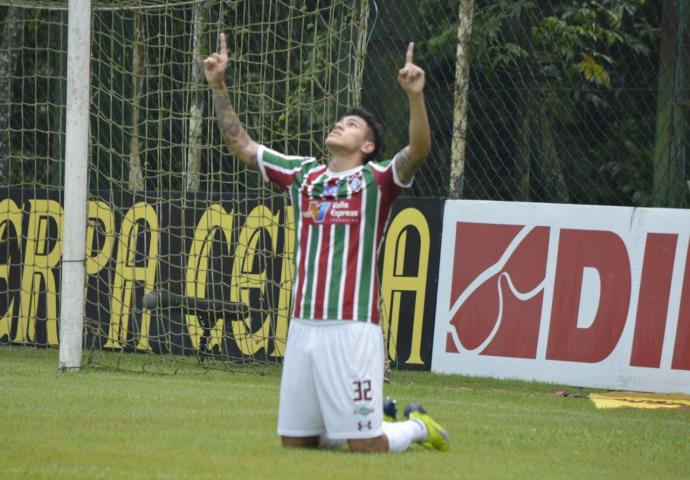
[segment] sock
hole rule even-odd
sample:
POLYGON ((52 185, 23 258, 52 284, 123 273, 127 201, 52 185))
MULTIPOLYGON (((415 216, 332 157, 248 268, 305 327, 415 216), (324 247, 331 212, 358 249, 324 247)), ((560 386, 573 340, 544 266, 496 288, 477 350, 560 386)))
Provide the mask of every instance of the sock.
POLYGON ((329 438, 326 434, 320 435, 318 447, 320 449, 337 449, 347 445, 347 439, 337 439, 329 438))
POLYGON ((427 436, 427 432, 424 423, 412 420, 393 423, 387 422, 383 422, 383 430, 388 439, 389 447, 389 452, 394 453, 404 452, 410 447, 411 443, 424 441, 427 436))

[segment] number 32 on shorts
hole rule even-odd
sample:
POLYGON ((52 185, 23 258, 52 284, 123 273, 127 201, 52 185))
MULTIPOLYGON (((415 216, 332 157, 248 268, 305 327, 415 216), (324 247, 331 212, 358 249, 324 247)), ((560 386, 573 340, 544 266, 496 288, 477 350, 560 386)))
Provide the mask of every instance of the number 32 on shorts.
POLYGON ((355 402, 362 401, 372 401, 371 392, 371 380, 363 380, 361 381, 352 381, 354 392, 353 399, 355 402))

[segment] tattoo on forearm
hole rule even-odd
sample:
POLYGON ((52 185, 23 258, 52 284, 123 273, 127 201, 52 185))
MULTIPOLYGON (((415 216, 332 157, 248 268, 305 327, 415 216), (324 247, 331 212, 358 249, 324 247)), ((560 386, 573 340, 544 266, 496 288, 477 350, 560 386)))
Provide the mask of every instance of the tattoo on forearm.
POLYGON ((249 145, 250 139, 243 127, 226 93, 222 93, 214 92, 214 102, 219 128, 222 136, 228 146, 234 154, 238 154, 249 145))

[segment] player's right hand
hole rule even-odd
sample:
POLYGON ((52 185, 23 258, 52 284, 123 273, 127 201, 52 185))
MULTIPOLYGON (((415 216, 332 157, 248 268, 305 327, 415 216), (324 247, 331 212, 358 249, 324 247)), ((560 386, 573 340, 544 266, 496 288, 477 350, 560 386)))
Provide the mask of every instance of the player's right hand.
POLYGON ((204 60, 203 64, 205 77, 210 87, 222 87, 224 84, 225 73, 228 62, 228 57, 226 39, 224 33, 220 33, 218 38, 219 48, 218 52, 213 53, 204 60))
POLYGON ((398 77, 398 81, 405 92, 409 95, 422 93, 425 85, 425 74, 424 70, 415 64, 413 60, 414 50, 414 43, 409 43, 406 55, 405 66, 399 70, 398 77))

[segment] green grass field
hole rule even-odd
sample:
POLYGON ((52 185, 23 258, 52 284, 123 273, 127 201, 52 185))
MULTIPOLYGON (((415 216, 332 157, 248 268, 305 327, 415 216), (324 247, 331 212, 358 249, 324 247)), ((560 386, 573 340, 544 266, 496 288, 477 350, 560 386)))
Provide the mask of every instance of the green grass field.
POLYGON ((185 370, 173 375, 132 373, 86 369, 80 373, 57 373, 57 351, 4 347, 0 348, 0 478, 80 478, 175 479, 204 478, 250 479, 400 479, 517 478, 690 478, 690 410, 597 410, 588 398, 563 398, 552 395, 563 386, 436 375, 424 372, 393 372, 391 384, 386 386, 386 394, 397 399, 401 411, 407 401, 418 400, 450 431, 453 444, 449 454, 416 449, 400 455, 354 455, 340 451, 300 451, 281 449, 276 432, 279 377, 276 372, 206 372, 185 370))

